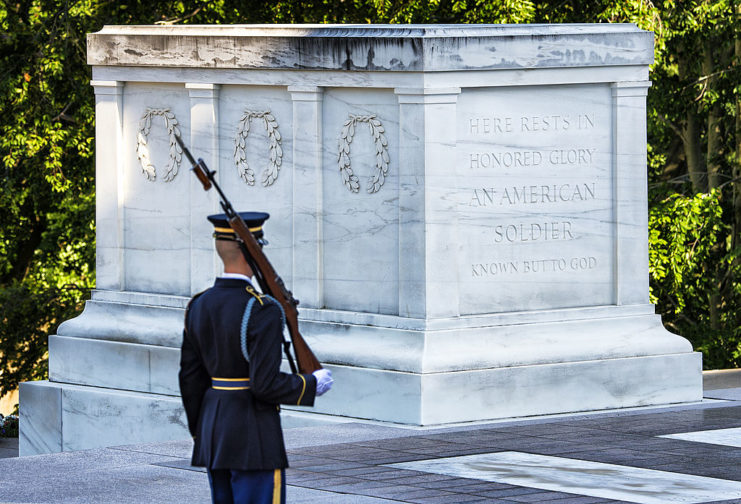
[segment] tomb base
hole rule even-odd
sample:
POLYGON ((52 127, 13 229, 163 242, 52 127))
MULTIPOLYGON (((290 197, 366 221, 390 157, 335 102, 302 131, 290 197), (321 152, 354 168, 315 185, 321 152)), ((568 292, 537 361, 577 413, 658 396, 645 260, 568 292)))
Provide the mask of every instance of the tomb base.
MULTIPOLYGON (((702 359, 686 340, 665 330, 650 304, 566 309, 428 320, 342 311, 303 309, 301 331, 319 358, 334 373, 335 387, 318 401, 315 408, 283 408, 288 416, 294 409, 342 417, 424 426, 496 419, 699 401, 702 397, 702 359)), ((64 323, 50 340, 49 381, 24 383, 21 387, 21 455, 27 455, 189 437, 177 387, 180 337, 186 297, 117 292, 95 291, 82 316, 64 323)))

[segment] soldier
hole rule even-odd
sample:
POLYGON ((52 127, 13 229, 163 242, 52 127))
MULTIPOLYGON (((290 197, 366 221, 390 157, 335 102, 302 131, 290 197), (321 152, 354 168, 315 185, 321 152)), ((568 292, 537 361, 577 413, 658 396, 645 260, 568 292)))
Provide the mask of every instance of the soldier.
MULTIPOLYGON (((194 439, 192 465, 207 468, 214 503, 285 503, 285 487, 284 470, 288 465, 280 422, 279 404, 313 405, 315 398, 329 390, 333 382, 330 370, 320 369, 311 374, 287 374, 279 370, 282 357, 284 317, 282 309, 275 300, 256 291, 250 280, 253 273, 242 252, 239 243, 224 214, 208 216, 215 228, 216 250, 224 265, 224 275, 216 279, 214 286, 192 298, 186 310, 179 378, 181 392, 190 431, 194 439)), ((262 224, 270 216, 266 213, 244 211, 241 216, 259 243, 264 244, 262 224)))

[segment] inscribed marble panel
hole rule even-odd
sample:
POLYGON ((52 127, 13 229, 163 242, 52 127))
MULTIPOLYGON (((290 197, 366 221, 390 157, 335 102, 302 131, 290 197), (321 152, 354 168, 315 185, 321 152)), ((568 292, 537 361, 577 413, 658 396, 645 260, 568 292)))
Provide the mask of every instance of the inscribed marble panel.
POLYGON ((614 239, 612 145, 612 99, 608 85, 577 85, 500 88, 465 89, 458 102, 457 189, 460 250, 458 266, 460 282, 460 314, 469 314, 614 304, 614 239))

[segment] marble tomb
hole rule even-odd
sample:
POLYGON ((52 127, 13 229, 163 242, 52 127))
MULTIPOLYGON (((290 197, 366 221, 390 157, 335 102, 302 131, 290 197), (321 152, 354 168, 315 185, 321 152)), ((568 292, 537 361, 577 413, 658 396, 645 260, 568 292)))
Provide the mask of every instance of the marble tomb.
POLYGON ((21 455, 188 437, 176 384, 183 311, 190 296, 208 286, 220 271, 205 215, 219 210, 215 192, 204 193, 174 141, 176 133, 218 174, 220 183, 238 209, 269 211, 267 254, 301 303, 301 331, 316 354, 335 375, 335 388, 310 411, 334 416, 424 425, 695 401, 702 399, 701 357, 684 338, 666 331, 648 299, 646 100, 654 35, 629 24, 592 25, 354 26, 107 26, 87 38, 96 99, 97 287, 81 316, 62 324, 49 342, 49 381, 21 384, 21 455))

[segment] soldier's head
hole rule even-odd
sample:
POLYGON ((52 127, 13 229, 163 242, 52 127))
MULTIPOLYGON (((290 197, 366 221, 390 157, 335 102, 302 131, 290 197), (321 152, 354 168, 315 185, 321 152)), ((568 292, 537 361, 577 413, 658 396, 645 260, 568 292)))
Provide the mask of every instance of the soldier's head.
MULTIPOLYGON (((213 224, 214 228, 213 238, 215 238, 216 250, 224 265, 225 272, 243 273, 252 276, 252 272, 243 254, 241 247, 241 241, 229 224, 228 220, 225 214, 208 215, 208 220, 213 224)), ((262 212, 240 212, 239 214, 246 224, 252 234, 261 246, 268 243, 263 237, 264 235, 262 228, 263 223, 269 218, 269 214, 262 212)))

